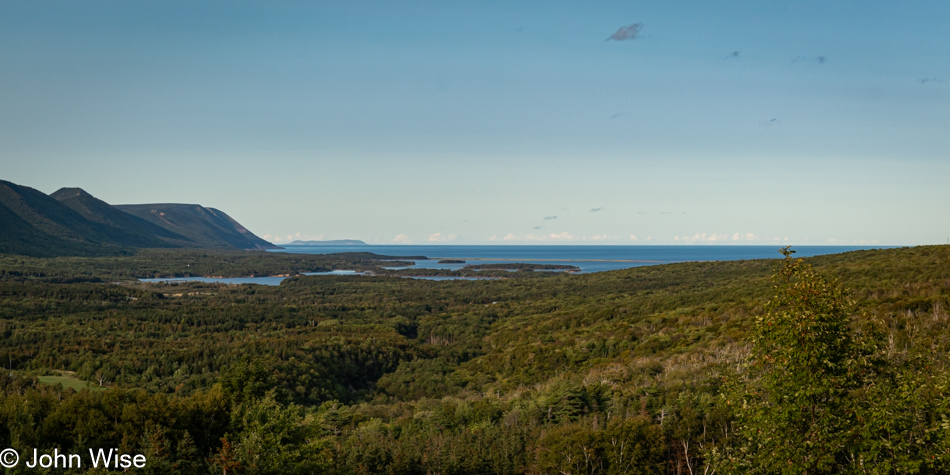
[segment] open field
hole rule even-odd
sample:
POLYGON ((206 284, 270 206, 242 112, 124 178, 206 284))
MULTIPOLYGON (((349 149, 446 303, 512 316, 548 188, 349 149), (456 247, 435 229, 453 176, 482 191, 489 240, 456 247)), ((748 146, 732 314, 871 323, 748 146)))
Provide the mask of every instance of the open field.
POLYGON ((65 388, 70 388, 78 391, 84 389, 89 389, 95 391, 99 391, 107 389, 106 387, 101 387, 67 374, 62 374, 58 376, 38 376, 37 378, 40 383, 51 385, 59 385, 65 388))

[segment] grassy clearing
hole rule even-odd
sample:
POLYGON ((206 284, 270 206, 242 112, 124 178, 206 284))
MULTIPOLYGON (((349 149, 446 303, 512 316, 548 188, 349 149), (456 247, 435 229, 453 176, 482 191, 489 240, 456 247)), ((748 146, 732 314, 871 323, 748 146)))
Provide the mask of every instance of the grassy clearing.
POLYGON ((81 380, 73 376, 66 374, 62 374, 58 376, 39 376, 38 379, 40 383, 51 385, 60 385, 65 388, 71 388, 79 392, 82 388, 87 388, 93 391, 99 391, 104 390, 107 388, 97 386, 89 382, 81 380))

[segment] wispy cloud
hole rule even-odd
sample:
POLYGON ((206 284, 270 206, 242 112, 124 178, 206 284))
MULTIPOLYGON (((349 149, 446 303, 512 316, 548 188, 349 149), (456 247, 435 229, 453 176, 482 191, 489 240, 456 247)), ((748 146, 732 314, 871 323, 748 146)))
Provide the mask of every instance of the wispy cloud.
POLYGON ((814 62, 820 65, 826 64, 827 58, 825 55, 818 55, 816 56, 797 56, 792 58, 792 62, 814 62))
POLYGON ((760 120, 758 124, 760 125, 758 126, 770 126, 775 125, 779 122, 777 118, 770 118, 772 119, 764 120, 760 120))
POLYGON ((394 237, 392 241, 393 242, 401 244, 411 244, 413 241, 408 235, 404 234, 399 234, 394 237))
POLYGON ((489 237, 487 241, 497 242, 499 241, 513 243, 553 243, 576 242, 626 242, 626 238, 618 235, 600 234, 602 235, 577 235, 564 231, 556 233, 555 232, 547 233, 517 235, 513 233, 509 233, 503 237, 496 235, 489 237))
POLYGON ((629 116, 631 114, 628 112, 624 112, 626 113, 617 113, 612 115, 611 118, 612 119, 629 116))
POLYGON ((677 242, 693 243, 698 242, 748 242, 758 240, 758 236, 752 233, 740 233, 736 232, 731 235, 727 234, 707 233, 697 233, 691 236, 675 236, 673 240, 677 242))
POLYGON ((531 235, 528 236, 528 240, 549 241, 572 241, 577 239, 576 237, 566 232, 558 233, 557 234, 553 233, 543 236, 536 237, 531 235))
POLYGON ((640 32, 644 25, 638 22, 627 26, 621 27, 605 41, 616 41, 631 40, 635 39, 639 36, 640 32))
POLYGON ((458 234, 449 234, 445 235, 439 232, 431 234, 428 238, 428 242, 447 242, 455 240, 458 234))
POLYGON ((543 220, 548 221, 552 220, 556 220, 557 218, 556 214, 551 216, 547 216, 543 218, 543 220))
POLYGON ((597 207, 599 208, 594 208, 590 209, 590 212, 598 212, 604 209, 604 207, 597 207))
POLYGON ((918 81, 920 84, 935 83, 942 83, 947 81, 943 80, 945 79, 932 77, 929 77, 925 78, 919 78, 918 81))

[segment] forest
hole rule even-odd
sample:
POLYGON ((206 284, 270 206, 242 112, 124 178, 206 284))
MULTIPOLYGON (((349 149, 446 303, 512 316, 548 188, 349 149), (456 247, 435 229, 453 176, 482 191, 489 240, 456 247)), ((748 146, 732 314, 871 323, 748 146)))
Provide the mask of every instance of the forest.
MULTIPOLYGON (((0 447, 18 450, 22 463, 5 473, 44 473, 23 465, 27 453, 86 453, 89 448, 107 447, 148 458, 140 473, 523 474, 950 473, 949 331, 950 245, 856 251, 798 260, 792 248, 776 249, 776 259, 668 264, 589 274, 542 272, 519 266, 466 271, 493 279, 436 281, 411 279, 420 269, 385 270, 392 260, 361 253, 321 256, 243 251, 144 249, 127 256, 35 258, 0 255, 0 389, 0 447), (291 274, 280 286, 137 282, 136 277, 207 275, 241 276, 291 274), (329 269, 364 269, 372 275, 302 275, 329 269)), ((77 472, 102 473, 87 466, 77 472)))

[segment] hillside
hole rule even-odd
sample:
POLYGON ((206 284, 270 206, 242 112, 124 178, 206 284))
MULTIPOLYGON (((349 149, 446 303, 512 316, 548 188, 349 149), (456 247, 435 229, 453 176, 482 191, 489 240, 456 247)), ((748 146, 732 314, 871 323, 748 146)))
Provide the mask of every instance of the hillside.
POLYGON ((246 249, 276 249, 274 245, 259 238, 222 211, 212 208, 208 208, 195 204, 165 204, 116 205, 115 208, 171 232, 182 236, 203 247, 214 247, 246 249))
POLYGON ((135 247, 172 247, 193 245, 194 243, 182 236, 168 231, 142 219, 124 212, 94 197, 80 188, 61 188, 50 196, 79 214, 87 220, 104 226, 105 233, 112 241, 124 246, 135 247))
MULTIPOLYGON (((430 281, 378 276, 297 276, 276 287, 216 285, 203 283, 110 285, 68 281, 70 268, 109 283, 118 269, 133 273, 172 265, 162 272, 177 274, 226 259, 255 273, 264 266, 302 266, 279 253, 235 253, 160 250, 129 257, 66 259, 0 259, 0 323, 0 353, 17 377, 0 379, 0 418, 8 417, 10 434, 39 426, 32 443, 39 447, 115 446, 126 439, 149 451, 148 427, 163 427, 162 452, 149 462, 184 465, 213 458, 219 473, 230 456, 251 467, 264 452, 274 468, 308 464, 300 473, 505 473, 752 473, 751 467, 733 469, 718 455, 742 444, 742 426, 751 427, 725 398, 731 392, 761 388, 750 363, 754 339, 781 283, 773 278, 783 261, 763 260, 683 263, 578 275, 525 272, 504 280, 430 281), (105 381, 109 389, 100 393, 77 393, 40 386, 31 377, 52 374, 72 370, 81 381, 105 381), (14 409, 36 401, 30 424, 14 418, 14 409), (93 417, 109 422, 92 429, 79 419, 93 417), (39 265, 50 266, 41 272, 23 272, 39 265), (261 439, 273 444, 261 450, 261 439)), ((805 259, 819 272, 837 280, 855 304, 846 306, 851 335, 874 368, 854 374, 869 381, 819 407, 848 407, 834 414, 865 422, 820 427, 848 437, 820 473, 848 473, 857 452, 868 465, 900 467, 880 473, 945 473, 950 463, 950 418, 948 306, 950 302, 950 245, 843 253, 805 259)), ((810 433, 793 426, 779 441, 810 433)), ((0 429, 0 445, 11 439, 0 429)))
POLYGON ((0 254, 24 255, 37 257, 74 256, 91 256, 104 254, 102 247, 94 244, 66 240, 46 233, 35 227, 15 213, 4 203, 0 202, 0 231, 0 254))
POLYGON ((0 254, 12 254, 39 257, 72 256, 98 256, 127 254, 131 248, 159 248, 180 247, 203 248, 268 249, 276 247, 259 238, 221 211, 196 205, 124 205, 130 212, 108 204, 79 188, 63 188, 49 195, 32 188, 0 180, 0 254), (152 209, 161 209, 153 214, 152 209))
POLYGON ((108 226, 87 220, 82 215, 51 197, 35 189, 0 180, 0 212, 3 218, 3 225, 0 231, 0 252, 39 256, 80 255, 102 255, 115 253, 122 244, 111 238, 108 226))

